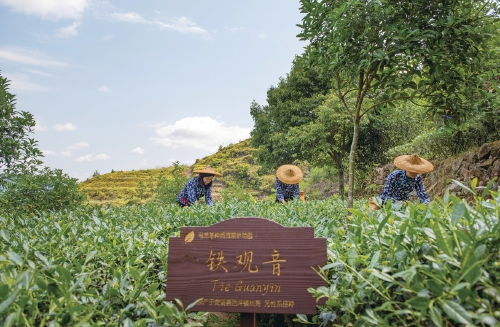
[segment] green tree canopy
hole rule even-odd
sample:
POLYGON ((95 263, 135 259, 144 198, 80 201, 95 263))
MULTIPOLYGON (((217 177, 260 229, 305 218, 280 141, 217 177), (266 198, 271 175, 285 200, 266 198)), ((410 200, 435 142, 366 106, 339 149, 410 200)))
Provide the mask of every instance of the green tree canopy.
POLYGON ((36 167, 42 163, 38 158, 43 157, 42 153, 37 147, 37 142, 29 136, 35 125, 35 121, 31 113, 24 111, 17 111, 15 107, 15 96, 8 91, 9 81, 0 74, 0 173, 12 173, 29 171, 33 171, 36 167))
POLYGON ((352 121, 343 109, 339 100, 335 95, 329 95, 322 104, 315 109, 317 115, 316 119, 306 124, 296 127, 290 128, 286 135, 285 140, 297 151, 297 155, 301 160, 305 160, 309 162, 313 165, 324 165, 336 167, 338 173, 339 193, 342 199, 344 195, 344 168, 351 141, 352 121))
POLYGON ((257 150, 255 154, 261 165, 272 170, 282 164, 292 163, 300 158, 300 145, 287 140, 288 131, 292 128, 306 125, 319 117, 316 108, 322 104, 330 87, 328 78, 322 77, 317 70, 306 67, 299 56, 294 61, 290 72, 286 78, 281 78, 277 86, 269 89, 267 93, 267 105, 262 106, 255 102, 251 104, 250 112, 255 124, 251 134, 252 138, 251 143, 257 150))
POLYGON ((462 0, 429 1, 425 0, 388 0, 384 1, 350 0, 301 0, 301 10, 305 15, 300 26, 303 30, 298 36, 303 40, 309 41, 305 55, 310 65, 316 67, 326 75, 333 76, 333 89, 353 121, 353 134, 349 160, 349 192, 348 207, 352 207, 353 201, 355 158, 359 135, 360 118, 375 108, 391 107, 400 101, 410 101, 430 108, 433 113, 451 113, 460 121, 482 109, 481 104, 496 94, 488 92, 485 84, 498 75, 498 47, 496 34, 498 29, 498 2, 493 0, 466 1, 462 0), (354 96, 356 100, 353 105, 344 99, 354 96))

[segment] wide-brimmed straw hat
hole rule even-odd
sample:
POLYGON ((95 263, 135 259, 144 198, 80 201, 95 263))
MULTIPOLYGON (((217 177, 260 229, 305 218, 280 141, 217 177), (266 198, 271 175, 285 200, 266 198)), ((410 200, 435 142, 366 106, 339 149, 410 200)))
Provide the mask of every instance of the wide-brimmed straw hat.
POLYGON ((426 173, 432 171, 434 168, 433 164, 425 159, 419 157, 418 154, 413 154, 411 155, 403 155, 399 156, 394 159, 394 165, 400 169, 411 172, 416 173, 426 173))
POLYGON ((294 165, 288 164, 287 164, 280 166, 277 170, 277 178, 282 182, 286 184, 295 184, 299 183, 302 179, 303 178, 303 174, 300 168, 294 165))
POLYGON ((214 175, 220 177, 223 175, 219 173, 214 171, 208 164, 204 169, 200 170, 194 170, 193 173, 206 174, 214 175))

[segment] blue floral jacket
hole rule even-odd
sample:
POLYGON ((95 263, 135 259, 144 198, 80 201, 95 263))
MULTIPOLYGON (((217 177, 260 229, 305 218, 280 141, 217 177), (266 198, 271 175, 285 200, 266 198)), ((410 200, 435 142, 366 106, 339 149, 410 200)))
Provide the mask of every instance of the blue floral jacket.
POLYGON ((192 178, 187 182, 178 196, 177 200, 181 205, 188 206, 192 205, 198 200, 204 196, 205 198, 205 203, 208 205, 212 205, 211 187, 206 188, 198 186, 198 176, 192 178))
POLYGON ((299 184, 286 184, 282 182, 276 177, 275 188, 276 186, 276 200, 280 202, 284 199, 286 202, 294 197, 300 197, 300 191, 299 184))
POLYGON ((415 189, 419 199, 421 203, 429 204, 430 200, 425 191, 422 180, 421 176, 417 175, 415 178, 411 178, 407 177, 404 170, 395 170, 388 175, 384 188, 383 192, 378 196, 383 200, 384 204, 387 200, 392 199, 394 203, 394 201, 402 201, 409 200, 409 194, 415 189))

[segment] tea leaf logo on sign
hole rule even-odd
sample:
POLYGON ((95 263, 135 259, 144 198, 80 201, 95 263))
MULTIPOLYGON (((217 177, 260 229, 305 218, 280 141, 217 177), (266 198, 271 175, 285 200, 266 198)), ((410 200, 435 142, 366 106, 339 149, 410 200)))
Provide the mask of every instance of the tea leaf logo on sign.
POLYGON ((186 234, 184 239, 185 243, 186 244, 193 241, 195 235, 194 231, 192 231, 186 234))

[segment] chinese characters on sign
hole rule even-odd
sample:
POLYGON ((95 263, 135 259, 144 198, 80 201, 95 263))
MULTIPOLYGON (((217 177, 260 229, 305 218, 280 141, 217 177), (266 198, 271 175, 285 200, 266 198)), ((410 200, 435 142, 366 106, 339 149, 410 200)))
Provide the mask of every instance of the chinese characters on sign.
MULTIPOLYGON (((240 272, 247 271, 251 273, 255 273, 259 270, 257 265, 254 263, 252 267, 253 251, 245 251, 244 253, 236 256, 236 264, 235 268, 241 266, 240 272)), ((210 254, 207 261, 207 265, 210 271, 214 271, 220 268, 227 272, 229 271, 221 264, 227 263, 224 259, 223 250, 214 253, 210 249, 210 254)), ((271 255, 273 259, 262 263, 265 264, 272 264, 272 271, 273 275, 280 275, 280 264, 287 261, 279 258, 279 253, 275 248, 271 255)))
POLYGON ((179 298, 186 306, 197 301, 192 310, 197 311, 272 313, 300 313, 307 314, 316 312, 316 299, 306 290, 311 287, 315 288, 327 285, 315 271, 326 264, 326 240, 322 238, 314 238, 314 231, 312 227, 284 227, 265 218, 245 218, 233 218, 208 227, 182 227, 180 237, 171 237, 169 243, 166 300, 172 300, 179 298))

